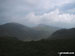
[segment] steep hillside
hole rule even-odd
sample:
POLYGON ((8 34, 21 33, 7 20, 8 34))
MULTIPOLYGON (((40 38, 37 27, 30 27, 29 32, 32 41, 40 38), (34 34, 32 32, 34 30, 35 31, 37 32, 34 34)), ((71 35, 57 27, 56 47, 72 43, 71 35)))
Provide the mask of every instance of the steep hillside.
POLYGON ((0 36, 7 36, 16 37, 21 40, 36 40, 40 38, 39 36, 39 32, 32 29, 26 26, 16 23, 6 23, 8 24, 0 25, 0 36))
POLYGON ((71 28, 73 29, 63 29, 59 30, 52 34, 49 38, 56 39, 70 39, 68 38, 72 39, 70 38, 75 38, 75 28, 71 28))

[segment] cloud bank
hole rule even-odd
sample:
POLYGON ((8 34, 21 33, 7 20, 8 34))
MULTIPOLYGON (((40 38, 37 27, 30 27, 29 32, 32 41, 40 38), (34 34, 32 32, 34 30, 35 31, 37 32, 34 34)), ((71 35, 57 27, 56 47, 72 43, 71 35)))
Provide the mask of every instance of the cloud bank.
POLYGON ((68 28, 75 27, 74 25, 75 23, 75 0, 0 0, 0 24, 6 23, 9 22, 16 22, 29 26, 34 26, 40 24, 45 24, 59 27, 63 27, 68 28))
POLYGON ((55 26, 64 27, 74 27, 75 18, 75 14, 70 14, 66 13, 60 14, 60 13, 59 9, 57 9, 51 12, 47 13, 46 13, 42 15, 35 15, 35 13, 33 12, 27 15, 25 18, 29 20, 28 21, 32 23, 33 24, 37 23, 36 24, 36 25, 39 24, 47 24, 55 26))

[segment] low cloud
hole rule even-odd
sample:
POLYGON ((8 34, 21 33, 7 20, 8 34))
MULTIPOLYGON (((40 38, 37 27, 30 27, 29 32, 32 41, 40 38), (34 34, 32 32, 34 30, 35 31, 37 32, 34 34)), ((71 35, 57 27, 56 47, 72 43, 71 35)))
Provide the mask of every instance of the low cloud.
POLYGON ((75 23, 74 24, 75 20, 75 15, 73 14, 66 13, 60 14, 60 13, 59 9, 57 9, 49 13, 46 13, 42 15, 37 15, 33 12, 27 15, 25 18, 27 18, 30 23, 38 25, 36 24, 47 24, 51 25, 58 26, 57 24, 59 23, 59 27, 66 27, 66 28, 69 27, 74 27, 73 23, 74 25, 75 23), (65 23, 65 26, 64 25, 65 23), (71 25, 72 26, 70 26, 70 25, 71 25))
POLYGON ((74 27, 75 17, 75 8, 74 4, 75 6, 75 1, 73 0, 0 0, 0 24, 6 23, 9 22, 16 22, 29 26, 34 26, 40 24, 46 24, 55 26, 60 27, 66 27, 67 28, 74 27))

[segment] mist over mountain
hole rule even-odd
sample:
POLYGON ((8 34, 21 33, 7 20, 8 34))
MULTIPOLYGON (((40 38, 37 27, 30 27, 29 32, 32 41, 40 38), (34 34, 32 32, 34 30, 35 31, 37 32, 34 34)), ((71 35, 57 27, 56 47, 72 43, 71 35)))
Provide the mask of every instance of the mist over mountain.
POLYGON ((62 27, 69 28, 74 27, 75 23, 75 18, 74 20, 75 16, 75 0, 65 0, 67 1, 63 0, 59 1, 60 0, 5 0, 7 1, 3 0, 0 0, 0 24, 6 23, 9 22, 16 22, 27 25, 28 26, 32 26, 30 25, 34 26, 42 23, 45 24, 47 24, 52 26, 53 25, 58 27, 62 27))
POLYGON ((18 38, 20 40, 39 40, 45 38, 47 38, 53 33, 57 30, 61 28, 52 27, 47 25, 45 25, 41 24, 37 26, 32 28, 25 26, 21 24, 15 23, 8 23, 6 24, 0 25, 0 36, 9 36, 18 38))
POLYGON ((35 30, 42 31, 51 31, 52 29, 55 30, 61 29, 62 28, 51 26, 43 24, 39 24, 39 25, 34 27, 35 30))
POLYGON ((39 24, 38 26, 32 28, 43 33, 42 37, 46 37, 45 38, 50 36, 55 32, 60 29, 62 29, 62 28, 51 26, 43 24, 39 24))
MULTIPOLYGON (((58 53, 59 52, 75 52, 75 0, 0 0, 0 56, 60 56, 58 53)), ((64 56, 62 54, 61 56, 64 56)), ((75 54, 73 55, 75 56, 75 54)), ((67 56, 66 54, 65 56, 67 56)))
POLYGON ((30 55, 35 56, 51 56, 49 55, 54 56, 58 56, 57 52, 58 53, 60 51, 73 51, 75 50, 74 46, 75 48, 75 28, 69 29, 61 29, 57 27, 53 27, 45 25, 40 25, 36 27, 30 28, 26 26, 16 23, 6 23, 8 24, 0 25, 0 51, 1 49, 0 53, 0 56, 17 56, 15 55, 20 56, 32 56, 30 55), (55 32, 50 35, 50 32, 54 32, 53 31, 55 32), (29 41, 28 40, 32 40, 34 41, 29 41), (48 39, 48 35, 50 36, 48 39), (35 41, 33 40, 35 40, 39 40, 37 41, 35 41), (45 38, 47 39, 44 39, 45 38))

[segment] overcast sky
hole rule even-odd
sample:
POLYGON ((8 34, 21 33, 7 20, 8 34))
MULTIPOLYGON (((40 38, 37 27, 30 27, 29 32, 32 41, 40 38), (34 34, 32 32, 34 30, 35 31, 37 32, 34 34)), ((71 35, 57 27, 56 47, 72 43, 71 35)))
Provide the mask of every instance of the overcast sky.
POLYGON ((75 27, 75 0, 0 0, 0 24, 6 23, 9 22, 15 22, 23 24, 29 26, 34 26, 40 24, 45 24, 53 26, 62 27, 68 28, 75 27))

